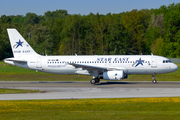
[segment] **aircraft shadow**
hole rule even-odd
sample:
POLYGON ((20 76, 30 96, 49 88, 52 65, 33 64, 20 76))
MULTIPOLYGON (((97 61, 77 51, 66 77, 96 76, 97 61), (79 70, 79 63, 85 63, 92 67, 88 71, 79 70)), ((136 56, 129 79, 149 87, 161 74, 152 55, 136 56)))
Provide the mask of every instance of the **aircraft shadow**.
POLYGON ((103 85, 116 84, 138 84, 138 82, 101 82, 98 84, 94 84, 97 85, 103 85))
POLYGON ((76 82, 68 81, 41 81, 37 82, 30 82, 33 83, 74 83, 76 82))

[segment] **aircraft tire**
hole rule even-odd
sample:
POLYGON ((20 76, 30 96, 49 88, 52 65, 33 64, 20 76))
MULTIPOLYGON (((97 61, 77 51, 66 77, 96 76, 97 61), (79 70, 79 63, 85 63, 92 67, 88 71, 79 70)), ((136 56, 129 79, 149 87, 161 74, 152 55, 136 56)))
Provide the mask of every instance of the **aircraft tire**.
POLYGON ((96 82, 96 80, 95 79, 91 79, 90 82, 91 84, 95 84, 96 82))
POLYGON ((99 83, 101 81, 99 80, 101 79, 97 78, 95 79, 96 83, 99 83))
POLYGON ((154 80, 151 82, 155 84, 156 83, 158 82, 154 79, 154 80))

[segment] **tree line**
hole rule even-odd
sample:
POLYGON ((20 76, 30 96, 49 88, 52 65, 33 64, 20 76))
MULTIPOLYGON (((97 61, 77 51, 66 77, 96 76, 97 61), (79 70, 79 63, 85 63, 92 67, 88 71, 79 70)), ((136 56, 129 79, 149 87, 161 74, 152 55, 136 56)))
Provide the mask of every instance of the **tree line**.
POLYGON ((113 14, 109 13, 105 15, 91 13, 88 15, 72 14, 74 15, 68 14, 67 10, 48 11, 42 15, 37 15, 34 13, 28 13, 24 16, 22 15, 10 16, 2 15, 0 18, 0 60, 9 57, 13 57, 12 52, 9 40, 7 33, 7 28, 16 28, 21 34, 24 37, 37 53, 44 55, 72 55, 76 54, 81 55, 128 55, 149 54, 153 53, 153 54, 162 56, 171 57, 180 57, 180 3, 175 4, 173 3, 168 6, 164 6, 164 5, 157 9, 150 9, 134 10, 117 14, 113 14))

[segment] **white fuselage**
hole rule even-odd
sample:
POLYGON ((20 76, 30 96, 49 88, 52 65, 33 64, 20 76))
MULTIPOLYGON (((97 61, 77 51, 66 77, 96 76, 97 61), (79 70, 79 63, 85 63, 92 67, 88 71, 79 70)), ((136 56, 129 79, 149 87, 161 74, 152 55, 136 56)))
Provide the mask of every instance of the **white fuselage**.
POLYGON ((110 55, 102 56, 104 55, 100 56, 27 56, 20 59, 28 61, 27 64, 16 62, 12 62, 11 64, 21 67, 28 68, 33 70, 37 70, 43 72, 58 74, 78 74, 89 75, 93 75, 93 71, 89 70, 88 71, 85 69, 81 67, 76 67, 70 64, 84 65, 82 66, 92 67, 105 68, 108 70, 115 70, 113 69, 121 70, 126 74, 160 74, 167 73, 175 71, 179 67, 173 63, 169 62, 167 58, 159 56, 145 55, 110 55), (141 62, 138 64, 139 60, 141 62))

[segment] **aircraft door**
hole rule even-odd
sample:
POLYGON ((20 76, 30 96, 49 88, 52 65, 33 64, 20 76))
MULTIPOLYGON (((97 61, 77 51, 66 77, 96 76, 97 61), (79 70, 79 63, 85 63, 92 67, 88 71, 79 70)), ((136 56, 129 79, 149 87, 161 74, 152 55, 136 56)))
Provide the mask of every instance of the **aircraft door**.
POLYGON ((151 60, 151 68, 157 68, 157 58, 156 57, 152 57, 151 60))
POLYGON ((43 58, 39 57, 38 56, 37 61, 36 67, 38 68, 42 68, 42 59, 43 58))

